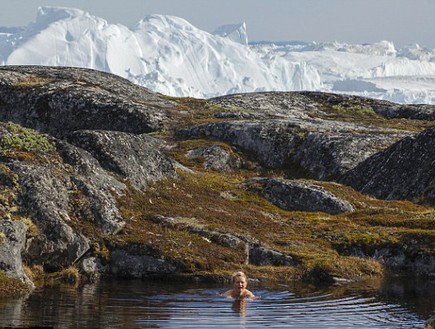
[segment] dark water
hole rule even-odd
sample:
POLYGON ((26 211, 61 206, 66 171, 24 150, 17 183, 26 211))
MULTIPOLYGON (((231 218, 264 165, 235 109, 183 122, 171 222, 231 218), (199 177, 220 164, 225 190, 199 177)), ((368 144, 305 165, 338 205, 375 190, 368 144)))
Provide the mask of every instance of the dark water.
POLYGON ((218 295, 228 288, 223 286, 194 284, 180 285, 141 281, 112 281, 76 288, 69 286, 48 287, 38 290, 26 298, 16 299, 0 300, 0 327, 26 328, 33 327, 78 328, 265 328, 420 328, 435 309, 435 281, 415 282, 411 280, 400 281, 396 280, 382 283, 361 284, 321 289, 310 289, 306 287, 293 287, 283 286, 267 287, 251 283, 251 289, 260 299, 239 304, 218 295))

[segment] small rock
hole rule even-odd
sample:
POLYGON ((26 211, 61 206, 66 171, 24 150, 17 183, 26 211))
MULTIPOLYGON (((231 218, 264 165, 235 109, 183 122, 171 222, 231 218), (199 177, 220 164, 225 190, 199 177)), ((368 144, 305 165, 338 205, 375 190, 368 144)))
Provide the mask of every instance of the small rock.
POLYGON ((262 186, 262 193, 265 198, 274 204, 283 209, 291 211, 297 211, 324 212, 330 214, 336 214, 346 212, 350 212, 354 210, 351 204, 344 200, 339 198, 324 188, 307 180, 291 180, 279 179, 257 178, 244 181, 247 186, 260 183, 262 186))
POLYGON ((187 154, 188 157, 193 159, 202 158, 204 159, 204 168, 222 172, 230 172, 241 167, 242 163, 240 159, 231 152, 228 151, 217 145, 211 145, 213 146, 197 148, 190 150, 187 154))
POLYGON ((34 285, 24 272, 22 265, 22 259, 21 254, 24 248, 26 240, 26 234, 27 230, 26 226, 22 221, 0 220, 0 271, 5 272, 10 277, 19 279, 30 287, 34 288, 34 285))

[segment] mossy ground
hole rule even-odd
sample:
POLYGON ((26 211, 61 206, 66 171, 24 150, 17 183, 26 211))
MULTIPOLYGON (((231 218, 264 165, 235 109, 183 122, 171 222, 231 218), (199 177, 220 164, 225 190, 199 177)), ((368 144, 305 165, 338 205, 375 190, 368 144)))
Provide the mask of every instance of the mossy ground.
POLYGON ((374 259, 349 256, 349 249, 357 247, 369 254, 382 247, 396 247, 406 250, 412 257, 413 253, 433 253, 435 237, 435 210, 406 202, 390 202, 373 199, 358 193, 348 188, 331 183, 324 183, 333 190, 338 188, 356 208, 356 212, 334 216, 322 213, 292 212, 283 211, 266 201, 256 192, 245 190, 241 184, 251 173, 238 172, 231 175, 211 172, 205 172, 192 174, 180 172, 178 179, 164 181, 154 185, 144 193, 132 192, 120 201, 122 212, 128 223, 125 236, 113 238, 119 243, 146 243, 160 252, 165 257, 183 265, 184 269, 189 272, 202 271, 221 273, 241 268, 256 276, 289 280, 302 277, 315 268, 321 268, 331 275, 350 279, 382 275, 384 268, 374 259), (208 242, 200 236, 188 232, 184 229, 187 225, 227 233, 248 236, 259 240, 276 250, 292 256, 301 266, 292 268, 244 266, 244 253, 208 242), (152 220, 155 215, 186 218, 185 223, 172 228, 163 227, 152 220))
MULTIPOLYGON (((195 147, 210 145, 217 142, 208 140, 177 140, 177 147, 172 149, 171 156, 188 168, 192 169, 195 173, 179 172, 178 178, 157 183, 142 193, 133 190, 119 201, 122 213, 128 222, 125 235, 113 238, 115 243, 145 243, 155 251, 179 264, 188 273, 204 272, 214 274, 228 274, 240 268, 257 277, 284 281, 306 278, 319 269, 331 276, 353 279, 383 276, 384 268, 373 258, 352 256, 352 251, 356 248, 371 256, 375 250, 384 247, 396 247, 403 250, 410 256, 433 253, 435 249, 435 209, 403 201, 388 202, 363 195, 350 188, 330 182, 320 183, 327 189, 351 203, 356 211, 335 216, 323 213, 295 212, 284 211, 263 199, 258 191, 245 189, 241 183, 248 178, 260 174, 251 170, 240 170, 230 174, 205 171, 200 160, 192 160, 185 156, 186 152, 195 147), (245 264, 243 252, 214 244, 197 235, 188 232, 185 228, 195 226, 205 229, 251 237, 260 241, 273 249, 291 256, 301 265, 294 267, 259 267, 245 264), (170 228, 155 223, 152 219, 156 215, 184 218, 183 224, 178 224, 170 228)), ((388 128, 406 127, 409 131, 419 131, 427 124, 413 120, 388 120, 380 117, 371 108, 345 104, 341 108, 329 106, 324 110, 336 119, 361 122, 388 128)), ((207 107, 207 101, 189 99, 175 99, 189 116, 178 117, 187 125, 216 121, 213 114, 219 109, 207 107)), ((231 146, 219 142, 221 147, 232 150, 231 146)), ((172 139, 170 134, 165 137, 172 139)))
POLYGON ((372 106, 370 105, 371 101, 362 99, 357 97, 343 98, 338 95, 334 95, 335 100, 327 100, 311 95, 309 97, 316 101, 324 114, 322 118, 324 119, 335 120, 378 127, 386 129, 394 129, 412 132, 420 132, 434 124, 431 121, 400 118, 388 119, 376 113, 372 106))

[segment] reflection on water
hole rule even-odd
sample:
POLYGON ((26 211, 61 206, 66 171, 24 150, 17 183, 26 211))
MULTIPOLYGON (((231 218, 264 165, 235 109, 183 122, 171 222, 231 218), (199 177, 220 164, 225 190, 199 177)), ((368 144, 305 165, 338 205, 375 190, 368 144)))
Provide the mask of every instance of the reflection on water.
POLYGON ((240 299, 242 300, 236 300, 232 302, 232 310, 236 313, 240 314, 241 316, 245 316, 246 312, 247 306, 250 301, 249 301, 245 299, 240 299))
POLYGON ((37 291, 26 298, 4 300, 0 300, 0 326, 18 327, 47 326, 58 328, 243 328, 405 328, 420 328, 435 309, 435 282, 402 282, 395 280, 372 286, 366 284, 350 285, 322 290, 301 289, 301 287, 267 287, 251 284, 251 288, 260 299, 252 301, 235 301, 219 296, 228 287, 205 285, 179 285, 140 281, 117 281, 103 282, 97 285, 87 285, 79 289, 66 286, 48 287, 37 291))

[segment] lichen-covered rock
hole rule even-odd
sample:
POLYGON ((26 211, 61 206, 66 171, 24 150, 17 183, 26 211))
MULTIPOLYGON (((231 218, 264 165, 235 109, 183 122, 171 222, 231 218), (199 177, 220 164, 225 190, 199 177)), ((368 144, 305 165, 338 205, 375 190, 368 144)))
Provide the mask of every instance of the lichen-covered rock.
POLYGON ((260 266, 296 266, 297 264, 292 257, 263 246, 257 245, 251 245, 249 251, 249 264, 260 266))
POLYGON ((376 133, 368 134, 363 133, 357 134, 348 131, 342 133, 328 134, 316 132, 309 132, 300 145, 293 159, 302 168, 316 179, 324 180, 338 177, 354 167, 359 163, 367 158, 381 148, 389 146, 395 138, 394 136, 388 137, 376 133))
POLYGON ((60 137, 72 131, 90 129, 115 130, 136 133, 142 133, 154 131, 160 128, 166 117, 161 107, 173 107, 172 103, 159 98, 153 93, 144 88, 135 85, 126 80, 111 74, 78 68, 70 68, 66 69, 34 66, 2 66, 0 70, 0 121, 10 121, 48 133, 56 137, 60 137))
POLYGON ((253 185, 261 184, 262 195, 268 200, 282 209, 293 211, 309 211, 314 212, 318 211, 332 214, 336 214, 346 212, 350 212, 354 210, 350 203, 336 196, 319 185, 306 180, 292 180, 265 178, 254 178, 248 180, 244 183, 248 188, 253 185))
POLYGON ((221 172, 229 172, 238 169, 242 166, 242 162, 239 157, 217 145, 212 145, 208 147, 202 147, 191 150, 187 153, 187 157, 194 159, 198 159, 199 158, 204 159, 204 168, 221 172))
POLYGON ((78 262, 78 266, 81 274, 85 276, 88 281, 93 282, 99 279, 101 274, 101 273, 105 271, 105 268, 101 263, 100 259, 97 257, 87 257, 82 259, 78 262))
POLYGON ((348 185, 361 192, 369 194, 382 199, 424 199, 428 202, 434 203, 435 201, 435 127, 432 127, 415 136, 405 138, 392 145, 388 148, 370 157, 347 173, 340 179, 341 183, 348 185))
POLYGON ((325 115, 324 107, 344 104, 350 107, 363 107, 370 108, 379 115, 386 118, 402 118, 424 120, 435 120, 435 106, 426 104, 400 104, 383 100, 367 98, 358 96, 311 91, 303 91, 301 92, 258 92, 243 94, 237 94, 218 97, 210 99, 210 104, 218 105, 228 109, 225 116, 222 112, 219 117, 230 117, 232 112, 236 114, 242 113, 236 117, 243 118, 256 118, 260 119, 271 118, 282 118, 291 116, 296 118, 307 119, 325 115))
POLYGON ((14 163, 10 166, 19 177, 22 189, 21 202, 23 208, 36 224, 41 231, 41 234, 34 238, 29 245, 27 256, 31 259, 38 260, 38 263, 43 264, 48 268, 55 269, 71 265, 77 259, 85 252, 89 249, 89 239, 73 229, 69 224, 71 219, 68 213, 69 205, 68 192, 70 189, 68 177, 61 173, 52 171, 48 168, 29 164, 14 163))
POLYGON ((388 268, 398 273, 412 273, 417 276, 426 277, 435 277, 435 255, 416 255, 412 256, 406 255, 404 251, 398 248, 390 247, 385 247, 380 249, 375 250, 373 257, 381 262, 388 268))
MULTIPOLYGON (((71 175, 71 180, 77 189, 75 195, 78 199, 80 192, 86 197, 82 199, 82 209, 84 201, 89 211, 86 215, 85 220, 92 222, 102 229, 105 234, 116 234, 125 226, 125 222, 120 214, 116 204, 116 200, 115 196, 123 195, 126 188, 124 184, 120 182, 103 170, 96 159, 88 152, 66 142, 58 141, 57 146, 59 152, 65 162, 72 166, 74 171, 71 175)), ((70 198, 75 199, 73 194, 70 198)))
POLYGON ((351 106, 370 107, 379 115, 386 118, 400 118, 424 120, 435 120, 435 106, 426 104, 399 104, 384 100, 374 99, 351 95, 336 94, 311 91, 305 91, 300 93, 312 101, 315 101, 320 104, 324 104, 335 105, 344 104, 351 106))
POLYGON ((232 114, 239 118, 253 118, 261 120, 268 119, 288 118, 290 117, 300 119, 310 119, 310 117, 317 115, 322 112, 319 106, 302 93, 296 92, 254 92, 256 93, 236 94, 213 98, 209 100, 209 104, 217 105, 224 108, 228 108, 228 112, 220 112, 218 117, 231 117, 232 114))
POLYGON ((230 121, 205 124, 179 130, 178 136, 185 139, 196 138, 206 138, 215 139, 229 144, 238 148, 253 158, 264 167, 285 170, 289 176, 296 177, 301 176, 301 172, 315 179, 329 179, 334 178, 354 167, 369 156, 390 145, 406 134, 396 130, 384 130, 335 121, 287 118, 288 119, 273 119, 253 121, 230 121))
POLYGON ((25 224, 19 221, 4 220, 0 220, 0 271, 5 272, 7 276, 19 279, 24 283, 31 287, 35 287, 31 281, 23 271, 22 260, 21 254, 24 249, 26 241, 26 233, 27 229, 25 224))
POLYGON ((294 125, 284 121, 263 122, 247 121, 235 121, 233 122, 221 122, 202 125, 186 129, 179 131, 179 136, 187 138, 214 138, 240 148, 252 156, 265 167, 272 168, 277 168, 285 166, 289 162, 291 154, 295 153, 297 145, 300 143, 301 138, 291 131, 298 129, 294 125))
POLYGON ((129 180, 137 189, 143 189, 147 187, 150 182, 164 179, 170 177, 175 177, 175 172, 173 161, 162 152, 163 146, 160 141, 148 135, 144 134, 138 135, 113 131, 76 131, 67 138, 71 143, 88 151, 96 159, 103 168, 129 180))
POLYGON ((110 273, 115 276, 126 278, 144 278, 155 275, 170 274, 175 272, 177 268, 173 264, 162 259, 158 259, 149 255, 137 254, 133 254, 121 249, 112 251, 110 259, 110 273))

